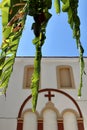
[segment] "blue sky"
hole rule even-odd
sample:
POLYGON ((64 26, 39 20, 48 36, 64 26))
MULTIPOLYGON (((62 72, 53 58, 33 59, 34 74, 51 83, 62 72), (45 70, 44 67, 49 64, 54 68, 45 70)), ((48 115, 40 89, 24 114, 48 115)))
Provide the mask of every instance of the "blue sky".
MULTIPOLYGON (((67 14, 61 12, 60 15, 57 15, 55 12, 54 5, 53 7, 50 11, 52 14, 52 16, 48 23, 48 25, 46 31, 46 39, 44 44, 42 48, 42 55, 45 56, 78 56, 79 54, 76 45, 75 39, 73 39, 72 35, 72 31, 68 23, 67 22, 67 14)), ((34 56, 35 54, 35 48, 33 44, 32 45, 32 40, 34 37, 33 31, 31 29, 32 24, 33 20, 33 18, 29 16, 28 15, 27 19, 23 33, 22 37, 21 38, 17 53, 17 56, 34 56)), ((80 27, 81 31, 81 40, 85 53, 84 51, 84 56, 87 56, 87 24, 87 18, 86 14, 87 10, 87 1, 85 0, 79 0, 78 14, 80 18, 81 23, 80 27)), ((0 44, 2 39, 1 36, 1 29, 0 31, 0 44)), ((0 19, 0 29, 1 27, 1 17, 0 19)))

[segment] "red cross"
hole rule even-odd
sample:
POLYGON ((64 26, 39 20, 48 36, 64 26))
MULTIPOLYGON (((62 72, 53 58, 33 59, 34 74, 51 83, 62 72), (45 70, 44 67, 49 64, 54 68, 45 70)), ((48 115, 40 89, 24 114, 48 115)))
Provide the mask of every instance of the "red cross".
POLYGON ((55 95, 51 94, 51 91, 48 91, 48 94, 45 94, 45 97, 48 97, 48 100, 51 101, 51 97, 55 97, 55 95))

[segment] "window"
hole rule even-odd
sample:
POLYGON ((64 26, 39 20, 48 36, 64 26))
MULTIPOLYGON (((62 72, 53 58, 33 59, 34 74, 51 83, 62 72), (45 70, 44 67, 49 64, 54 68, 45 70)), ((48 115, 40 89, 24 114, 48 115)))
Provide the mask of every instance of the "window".
POLYGON ((67 66, 63 65, 65 66, 57 66, 57 79, 58 87, 62 89, 65 88, 75 88, 74 82, 72 69, 71 66, 67 66))
MULTIPOLYGON (((34 71, 34 66, 32 65, 27 65, 29 66, 25 66, 24 71, 24 73, 23 86, 24 89, 29 89, 31 85, 31 81, 32 75, 34 71)), ((41 86, 41 81, 39 85, 41 86)))
POLYGON ((78 128, 76 116, 74 113, 70 112, 65 112, 63 116, 64 124, 64 130, 71 130, 69 129, 74 130, 78 130, 78 128))
POLYGON ((32 75, 34 70, 34 67, 32 66, 25 66, 24 71, 24 81, 23 88, 30 88, 32 75))
POLYGON ((43 126, 43 130, 58 130, 57 120, 57 116, 55 112, 53 110, 49 109, 47 110, 45 110, 44 113, 43 117, 44 121, 42 122, 44 122, 43 126))
POLYGON ((30 112, 28 111, 24 113, 24 117, 23 130, 37 130, 37 116, 34 112, 30 112))

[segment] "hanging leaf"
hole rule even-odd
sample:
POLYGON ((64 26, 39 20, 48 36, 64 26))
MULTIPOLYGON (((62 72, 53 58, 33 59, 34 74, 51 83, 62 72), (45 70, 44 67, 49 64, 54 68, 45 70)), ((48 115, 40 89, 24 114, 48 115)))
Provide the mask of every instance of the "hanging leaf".
POLYGON ((56 13, 60 13, 60 0, 54 0, 54 5, 56 12, 56 13))
POLYGON ((80 98, 82 94, 81 94, 83 83, 83 77, 85 65, 83 58, 84 49, 83 48, 80 42, 79 41, 79 45, 80 55, 80 84, 78 90, 78 95, 80 98))
POLYGON ((15 13, 15 15, 7 24, 3 29, 3 39, 4 39, 1 46, 2 51, 1 54, 0 60, 3 61, 3 62, 0 67, 1 68, 0 75, 0 86, 2 93, 2 94, 7 92, 6 91, 6 90, 8 86, 9 79, 13 70, 13 66, 15 59, 18 46, 20 38, 22 34, 23 29, 25 24, 27 13, 28 4, 26 4, 20 11, 19 9, 16 15, 15 13), (13 29, 13 28, 16 24, 17 21, 17 27, 20 23, 22 24, 16 34, 15 32, 14 34, 13 29), (20 16, 20 15, 23 11, 23 14, 21 18, 21 19, 20 21, 20 17, 17 17, 16 21, 14 20, 13 22, 13 18, 15 18, 15 16, 20 16), (8 58, 7 55, 9 54, 10 54, 8 58), (3 56, 4 53, 4 58, 2 58, 3 56))
POLYGON ((46 8, 51 9, 52 5, 52 0, 45 0, 45 4, 46 6, 44 7, 48 7, 46 8))
POLYGON ((70 6, 70 0, 62 0, 63 4, 62 6, 62 10, 63 12, 67 12, 70 6))
POLYGON ((84 50, 81 44, 80 39, 80 19, 79 19, 77 10, 78 6, 78 0, 71 0, 73 1, 69 0, 62 0, 62 1, 64 5, 63 4, 62 9, 65 13, 66 11, 68 15, 68 23, 69 23, 71 28, 73 31, 73 38, 77 39, 76 40, 76 44, 79 51, 80 65, 80 83, 78 91, 78 95, 81 96, 81 92, 83 84, 83 78, 84 70, 85 66, 83 57, 84 51, 84 50))
POLYGON ((0 70, 2 70, 4 64, 5 58, 5 56, 1 56, 3 57, 0 57, 0 70))
MULTIPOLYGON (((41 50, 46 38, 45 34, 46 32, 46 27, 48 22, 52 15, 49 12, 49 10, 52 6, 52 0, 2 0, 1 4, 0 2, 0 6, 2 13, 2 30, 3 28, 2 34, 3 40, 0 50, 1 48, 0 61, 0 82, 1 92, 2 94, 4 93, 5 94, 7 89, 10 76, 13 70, 13 65, 15 60, 16 54, 20 39, 22 34, 26 19, 27 15, 33 16, 34 22, 32 25, 32 29, 35 35, 35 37, 32 42, 35 46, 36 50, 36 53, 34 63, 34 72, 32 78, 31 88, 32 92, 32 97, 33 111, 35 111, 37 103, 38 95, 39 84, 40 78, 40 69, 42 54, 41 50)), ((84 71, 84 66, 85 68, 83 57, 84 50, 81 44, 80 39, 80 22, 79 18, 77 14, 78 2, 78 0, 61 0, 63 4, 62 5, 62 10, 63 12, 67 12, 68 16, 68 22, 70 25, 70 26, 73 31, 73 38, 77 39, 76 40, 77 48, 79 49, 80 57, 80 86, 78 92, 79 92, 78 95, 81 96, 82 82, 82 78, 84 71)), ((56 12, 56 13, 60 13, 60 0, 54 0, 54 4, 56 12)))
MULTIPOLYGON (((35 36, 35 37, 32 42, 33 42, 33 45, 34 43, 36 49, 36 53, 34 61, 34 71, 32 77, 31 87, 32 95, 32 110, 34 111, 36 110, 38 95, 39 84, 40 78, 41 62, 42 54, 41 50, 44 43, 46 37, 45 34, 47 24, 52 15, 50 14, 48 9, 47 7, 43 7, 43 9, 41 4, 41 10, 40 14, 38 14, 38 9, 36 11, 33 17, 34 17, 35 24, 34 22, 32 25, 33 27, 32 28, 34 32, 35 36), (38 21, 39 23, 39 30, 37 29, 38 27, 38 21), (44 16, 44 18, 41 17, 44 16)), ((40 8, 40 6, 38 7, 36 8, 40 8)))
POLYGON ((39 41, 39 37, 35 37, 32 41, 33 44, 37 44, 39 41))
POLYGON ((69 6, 69 9, 67 13, 68 13, 68 22, 70 25, 71 29, 73 29, 74 24, 73 17, 73 13, 71 8, 69 6))
POLYGON ((35 111, 36 109, 38 96, 38 92, 40 79, 40 69, 41 57, 42 53, 41 55, 41 47, 35 47, 37 48, 36 51, 36 56, 34 62, 34 73, 33 73, 31 86, 32 92, 32 106, 33 104, 32 110, 35 111))

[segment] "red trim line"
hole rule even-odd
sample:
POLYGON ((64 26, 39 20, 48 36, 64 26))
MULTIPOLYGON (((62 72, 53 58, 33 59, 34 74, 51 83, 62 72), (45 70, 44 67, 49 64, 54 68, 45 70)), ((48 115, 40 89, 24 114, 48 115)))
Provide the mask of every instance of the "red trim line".
MULTIPOLYGON (((82 117, 82 113, 79 106, 75 100, 74 98, 73 98, 68 94, 67 93, 57 89, 55 89, 49 88, 51 89, 45 88, 47 89, 42 89, 38 91, 38 94, 44 92, 48 91, 46 92, 51 91, 52 91, 60 93, 66 96, 67 97, 73 102, 77 109, 79 113, 81 119, 82 117)), ((21 106, 19 111, 18 118, 21 118, 22 112, 25 105, 28 101, 29 100, 32 98, 32 95, 31 95, 27 97, 21 106)))

